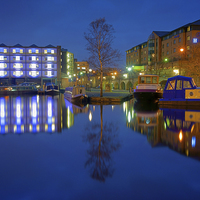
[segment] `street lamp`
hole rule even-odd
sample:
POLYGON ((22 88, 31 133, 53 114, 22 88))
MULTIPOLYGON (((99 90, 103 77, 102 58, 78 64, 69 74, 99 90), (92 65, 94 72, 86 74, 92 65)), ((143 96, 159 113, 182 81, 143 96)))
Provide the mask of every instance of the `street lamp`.
POLYGON ((184 51, 184 48, 180 48, 181 56, 181 61, 180 66, 179 75, 181 75, 182 63, 182 55, 184 51))

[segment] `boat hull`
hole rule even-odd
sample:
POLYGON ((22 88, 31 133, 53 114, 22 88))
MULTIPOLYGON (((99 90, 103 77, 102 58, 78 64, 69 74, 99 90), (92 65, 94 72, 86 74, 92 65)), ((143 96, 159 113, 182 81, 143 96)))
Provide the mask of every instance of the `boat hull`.
POLYGON ((47 95, 59 95, 61 93, 57 90, 46 90, 45 93, 47 95))
POLYGON ((138 90, 134 91, 134 98, 138 101, 154 101, 160 99, 158 98, 162 98, 163 95, 162 92, 150 91, 140 91, 142 90, 138 91, 136 91, 138 90))
POLYGON ((82 104, 86 104, 88 102, 88 98, 84 95, 79 95, 73 96, 69 94, 65 93, 64 95, 65 99, 66 99, 72 103, 82 104))

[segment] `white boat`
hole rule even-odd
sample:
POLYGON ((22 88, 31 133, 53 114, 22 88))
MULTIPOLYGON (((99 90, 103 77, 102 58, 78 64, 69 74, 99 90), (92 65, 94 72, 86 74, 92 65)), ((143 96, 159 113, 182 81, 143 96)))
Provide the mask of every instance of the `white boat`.
POLYGON ((157 99, 162 98, 163 93, 161 85, 159 83, 159 76, 157 75, 139 75, 138 78, 138 84, 134 90, 133 95, 134 93, 134 98, 139 101, 153 101, 157 99))
POLYGON ((58 86, 53 83, 47 83, 45 87, 45 94, 50 95, 58 95, 60 92, 58 86))
POLYGON ((88 102, 88 96, 86 94, 85 87, 77 86, 73 86, 75 87, 66 87, 64 94, 64 98, 73 103, 84 104, 88 102))

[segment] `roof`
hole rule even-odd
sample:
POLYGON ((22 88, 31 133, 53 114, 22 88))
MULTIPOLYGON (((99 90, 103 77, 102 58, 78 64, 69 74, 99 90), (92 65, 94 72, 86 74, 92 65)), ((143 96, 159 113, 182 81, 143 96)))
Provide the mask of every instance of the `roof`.
POLYGON ((33 44, 29 47, 39 47, 37 45, 33 44))
POLYGON ((169 80, 168 81, 180 79, 178 80, 185 80, 189 81, 193 78, 189 77, 178 75, 179 76, 175 76, 167 79, 169 80))
POLYGON ((54 46, 50 44, 45 47, 51 48, 55 48, 55 46, 54 46))
POLYGON ((157 36, 162 37, 170 33, 169 31, 153 31, 157 36))
POLYGON ((0 47, 8 47, 3 43, 2 44, 1 42, 0 47))
POLYGON ((18 44, 14 45, 14 47, 22 47, 22 45, 21 44, 18 44))

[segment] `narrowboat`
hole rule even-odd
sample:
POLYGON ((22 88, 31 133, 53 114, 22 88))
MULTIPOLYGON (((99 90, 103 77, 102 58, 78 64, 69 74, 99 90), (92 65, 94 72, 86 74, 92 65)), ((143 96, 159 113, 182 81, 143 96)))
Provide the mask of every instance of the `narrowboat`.
POLYGON ((10 86, 0 86, 0 95, 12 95, 27 94, 37 94, 38 92, 38 90, 35 85, 25 85, 27 86, 21 85, 14 85, 10 86))
POLYGON ((168 79, 165 86, 163 93, 163 98, 159 99, 159 105, 182 106, 199 106, 200 104, 200 88, 197 87, 193 79, 194 78, 182 76, 178 75, 179 76, 176 76, 169 78, 168 79))
POLYGON ((64 94, 64 98, 73 103, 84 104, 86 104, 88 101, 88 96, 86 94, 85 87, 77 86, 73 86, 75 87, 66 87, 65 90, 64 94))
POLYGON ((138 78, 138 84, 134 90, 133 95, 134 93, 134 98, 138 101, 154 101, 160 99, 158 98, 162 98, 162 95, 163 93, 161 85, 159 83, 159 76, 157 75, 139 75, 138 78))
POLYGON ((46 83, 45 90, 45 94, 50 95, 56 95, 60 94, 59 88, 57 84, 56 86, 55 83, 46 83))

